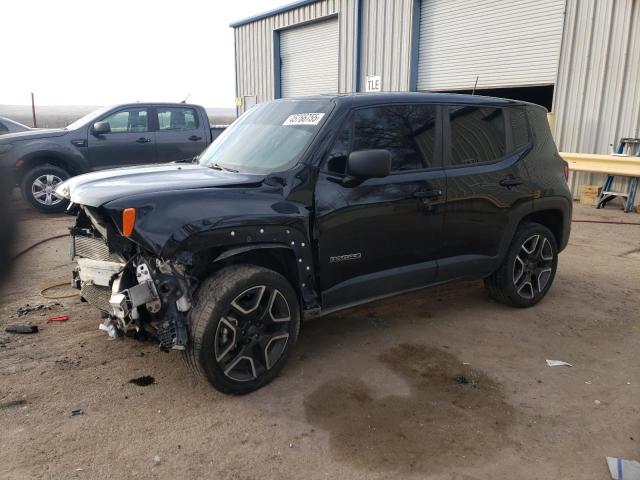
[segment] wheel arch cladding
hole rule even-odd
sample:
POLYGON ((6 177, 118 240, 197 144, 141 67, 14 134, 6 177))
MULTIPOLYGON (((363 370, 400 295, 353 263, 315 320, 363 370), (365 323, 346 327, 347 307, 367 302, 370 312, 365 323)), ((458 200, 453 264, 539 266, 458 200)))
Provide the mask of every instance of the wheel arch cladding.
POLYGON ((305 233, 295 227, 279 225, 264 225, 262 226, 244 226, 233 228, 216 229, 208 232, 207 241, 198 241, 197 246, 190 242, 189 249, 183 244, 176 254, 177 258, 183 257, 183 252, 188 251, 190 256, 197 256, 211 262, 210 269, 204 269, 204 275, 208 274, 230 264, 252 264, 276 271, 288 280, 298 295, 304 310, 319 308, 319 297, 315 273, 313 252, 305 233))
POLYGON ((520 223, 529 222, 537 223, 546 226, 553 234, 559 248, 563 243, 563 235, 564 237, 563 227, 564 223, 562 210, 558 209, 549 209, 547 210, 542 210, 533 212, 522 219, 520 223))
POLYGON ((39 166, 52 165, 63 169, 71 176, 79 175, 86 171, 76 162, 66 156, 56 152, 35 152, 25 156, 21 159, 24 163, 21 169, 21 178, 32 169, 39 166))
POLYGON ((278 273, 288 280, 302 301, 301 276, 298 266, 299 262, 293 249, 289 246, 285 244, 268 243, 266 244, 257 244, 231 248, 223 250, 213 261, 213 265, 216 270, 232 264, 247 264, 260 266, 278 273))

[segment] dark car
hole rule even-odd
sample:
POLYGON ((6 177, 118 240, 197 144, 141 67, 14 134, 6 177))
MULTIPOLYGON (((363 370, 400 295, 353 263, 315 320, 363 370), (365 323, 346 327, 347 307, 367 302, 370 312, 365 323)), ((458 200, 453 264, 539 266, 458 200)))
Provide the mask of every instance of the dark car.
POLYGON ((32 130, 31 127, 22 124, 5 117, 0 117, 0 135, 3 135, 20 132, 32 130))
POLYGON ((59 212, 66 208, 67 202, 55 193, 55 187, 72 176, 101 169, 188 160, 198 155, 219 133, 220 127, 211 130, 205 109, 199 105, 160 103, 145 104, 135 103, 102 108, 87 115, 63 129, 41 129, 0 136, 0 169, 3 176, 11 176, 21 188, 24 197, 35 208, 43 212, 59 212))
POLYGON ((272 380, 295 347, 301 320, 407 291, 458 279, 484 279, 490 297, 516 307, 531 307, 543 298, 553 283, 559 253, 568 243, 572 204, 566 181, 567 165, 558 154, 542 107, 504 99, 444 94, 367 94, 280 100, 256 106, 237 121, 199 157, 199 164, 122 169, 74 177, 58 189, 71 201, 78 220, 71 232, 77 264, 73 280, 84 298, 105 313, 104 328, 114 335, 141 331, 157 339, 162 349, 182 349, 187 363, 216 388, 226 393, 247 393, 272 380))

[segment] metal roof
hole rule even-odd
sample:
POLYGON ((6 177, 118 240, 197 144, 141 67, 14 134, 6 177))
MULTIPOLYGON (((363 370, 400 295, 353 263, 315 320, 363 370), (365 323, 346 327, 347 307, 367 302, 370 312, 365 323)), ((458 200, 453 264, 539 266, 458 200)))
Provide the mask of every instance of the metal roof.
POLYGON ((285 5, 263 13, 231 23, 230 27, 234 28, 251 23, 255 21, 259 20, 284 12, 313 3, 318 0, 298 0, 298 1, 285 5))

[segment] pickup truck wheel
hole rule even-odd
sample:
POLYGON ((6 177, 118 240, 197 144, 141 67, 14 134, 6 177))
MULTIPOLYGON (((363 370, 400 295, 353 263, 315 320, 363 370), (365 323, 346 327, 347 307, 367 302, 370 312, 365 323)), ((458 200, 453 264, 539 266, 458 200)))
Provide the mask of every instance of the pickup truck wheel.
POLYGON ((284 365, 296 343, 300 326, 300 316, 298 300, 295 291, 284 277, 269 269, 251 265, 234 265, 223 269, 203 282, 196 293, 193 307, 189 314, 190 342, 184 354, 186 362, 195 373, 206 379, 219 391, 229 394, 244 394, 253 391, 270 382, 284 365))
POLYGON ((557 244, 554 236, 549 229, 538 223, 525 223, 518 228, 508 252, 502 264, 497 271, 485 280, 485 286, 490 297, 502 303, 517 307, 529 307, 535 305, 545 296, 552 284, 556 273, 558 257, 557 244))
POLYGON ((68 207, 68 202, 65 198, 58 196, 55 192, 55 188, 70 177, 66 171, 59 167, 52 165, 41 165, 34 168, 27 172, 22 181, 21 187, 24 198, 36 209, 44 213, 54 213, 63 211, 68 207))

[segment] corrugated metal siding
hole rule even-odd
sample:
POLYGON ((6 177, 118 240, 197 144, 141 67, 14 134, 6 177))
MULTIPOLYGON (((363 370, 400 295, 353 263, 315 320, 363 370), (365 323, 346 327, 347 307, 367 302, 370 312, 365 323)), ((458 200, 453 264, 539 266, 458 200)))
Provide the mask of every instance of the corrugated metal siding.
POLYGON ((340 34, 339 49, 339 92, 349 92, 354 90, 355 79, 356 23, 356 0, 320 0, 311 4, 296 8, 234 28, 236 55, 236 83, 238 96, 256 95, 258 103, 273 99, 275 91, 274 74, 274 30, 338 14, 340 34))
POLYGON ((421 8, 419 60, 418 65, 418 90, 445 90, 473 88, 477 75, 480 88, 553 84, 556 78, 562 33, 564 6, 565 0, 469 0, 462 2, 447 0, 423 0, 421 8))
POLYGON ((411 48, 413 0, 362 0, 361 71, 360 86, 364 90, 366 76, 381 75, 382 91, 409 91, 411 76, 411 48))
MULTIPOLYGON (((616 144, 621 137, 640 137, 640 0, 567 0, 567 9, 553 111, 556 115, 556 141, 561 151, 588 153, 610 153, 610 144, 616 144)), ((570 186, 576 199, 579 195, 579 187, 584 184, 602 184, 604 178, 601 174, 571 173, 570 186)), ((626 191, 628 182, 620 179, 614 187, 617 191, 626 191)))
POLYGON ((283 98, 297 96, 321 94, 336 94, 339 90, 338 80, 339 72, 339 27, 337 18, 327 21, 319 22, 283 30, 280 37, 281 79, 281 94, 283 98))

